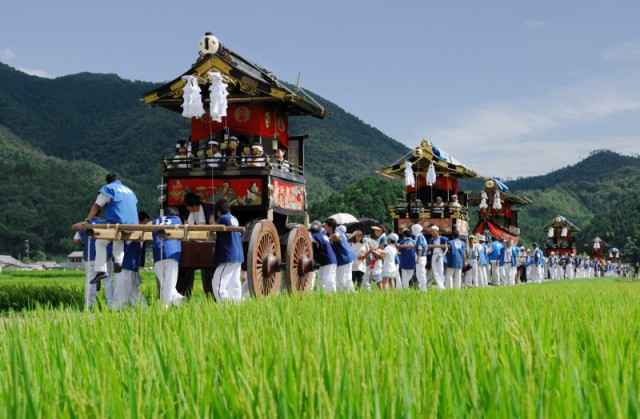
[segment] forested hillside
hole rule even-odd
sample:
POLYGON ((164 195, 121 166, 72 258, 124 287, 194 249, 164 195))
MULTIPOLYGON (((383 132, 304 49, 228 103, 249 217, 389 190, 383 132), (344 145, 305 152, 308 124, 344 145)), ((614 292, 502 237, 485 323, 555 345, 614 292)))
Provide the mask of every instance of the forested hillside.
MULTIPOLYGON (((17 256, 20 251, 24 255, 24 241, 29 240, 31 250, 59 254, 68 252, 71 248, 73 232, 70 228, 73 223, 83 219, 105 180, 106 170, 92 163, 84 161, 67 161, 46 155, 17 137, 4 127, 0 126, 0 172, 2 176, 0 189, 0 254, 9 254, 17 256)), ((140 208, 152 212, 157 201, 154 195, 138 184, 127 179, 126 181, 138 194, 140 208)))
POLYGON ((637 192, 619 201, 610 208, 603 212, 596 215, 585 227, 582 232, 578 245, 582 251, 587 251, 585 245, 597 236, 601 238, 612 247, 616 247, 622 252, 624 260, 636 262, 640 260, 640 192, 637 192))
MULTIPOLYGON (((141 94, 158 86, 153 83, 123 80, 116 75, 83 73, 52 79, 45 79, 27 75, 0 62, 0 125, 4 125, 26 142, 52 156, 67 160, 87 160, 110 170, 116 170, 147 188, 154 189, 158 181, 159 166, 156 159, 162 155, 172 155, 175 140, 188 138, 189 122, 177 114, 163 109, 146 107, 140 102, 141 94)), ((342 189, 354 181, 371 173, 373 169, 408 152, 408 148, 361 121, 329 101, 317 97, 318 101, 332 114, 323 121, 310 117, 291 117, 291 134, 311 134, 306 146, 306 165, 309 183, 308 195, 311 200, 342 189)))

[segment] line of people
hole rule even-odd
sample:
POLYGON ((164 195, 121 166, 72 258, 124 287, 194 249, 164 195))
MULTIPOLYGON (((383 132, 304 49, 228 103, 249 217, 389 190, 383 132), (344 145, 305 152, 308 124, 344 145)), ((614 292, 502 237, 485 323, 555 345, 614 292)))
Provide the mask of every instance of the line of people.
MULTIPOLYGON (((130 240, 91 240, 82 228, 89 224, 135 224, 178 225, 182 224, 178 210, 173 207, 167 208, 164 214, 151 221, 146 213, 137 211, 137 198, 134 192, 123 184, 118 173, 112 172, 106 176, 106 185, 102 187, 85 220, 72 225, 77 232, 73 239, 75 243, 84 247, 83 254, 86 271, 85 296, 85 307, 90 308, 95 304, 96 294, 103 282, 109 308, 120 309, 126 306, 148 305, 139 290, 141 279, 139 271, 144 264, 146 250, 144 241, 130 240), (103 210, 105 218, 98 218, 103 210)), ((240 275, 240 268, 244 260, 240 232, 219 232, 213 256, 213 262, 217 267, 211 279, 203 277, 203 283, 210 282, 214 296, 219 301, 232 300, 239 301, 242 297, 240 275)), ((154 230, 152 246, 155 271, 160 298, 165 307, 172 305, 179 306, 186 297, 176 290, 182 246, 179 240, 161 238, 154 230)), ((239 226, 238 220, 231 214, 229 201, 221 198, 216 203, 208 221, 229 226, 239 226)), ((202 214, 193 213, 194 225, 199 223, 202 214)))
POLYGON ((395 233, 386 234, 381 226, 372 226, 372 236, 365 236, 359 229, 347 237, 344 226, 336 226, 335 220, 327 219, 324 224, 314 220, 309 229, 314 243, 314 258, 321 266, 318 276, 318 288, 326 292, 349 291, 356 289, 371 290, 373 285, 381 289, 406 289, 412 286, 424 291, 431 282, 437 289, 458 289, 464 287, 507 286, 526 282, 539 283, 546 279, 567 278, 580 278, 596 276, 599 265, 585 258, 560 257, 546 257, 535 242, 531 250, 515 246, 509 238, 502 241, 495 237, 488 243, 483 235, 470 235, 467 240, 461 239, 458 231, 453 231, 450 239, 441 235, 438 226, 434 225, 425 230, 422 225, 416 224, 409 229, 403 229, 401 238, 395 233), (345 276, 346 266, 351 266, 351 282, 345 276), (352 252, 345 248, 348 241, 352 252))

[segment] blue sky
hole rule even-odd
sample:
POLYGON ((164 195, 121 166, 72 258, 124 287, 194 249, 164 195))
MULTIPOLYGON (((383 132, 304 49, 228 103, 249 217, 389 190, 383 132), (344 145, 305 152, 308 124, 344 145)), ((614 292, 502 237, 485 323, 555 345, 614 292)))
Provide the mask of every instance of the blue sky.
POLYGON ((485 175, 512 177, 535 175, 575 163, 596 149, 607 148, 626 154, 640 154, 640 1, 546 1, 499 1, 495 0, 360 2, 326 0, 321 2, 285 1, 205 2, 128 1, 114 0, 106 2, 20 0, 3 5, 0 17, 0 61, 39 76, 55 77, 85 71, 117 74, 133 80, 161 81, 174 78, 187 69, 197 56, 199 39, 204 32, 211 29, 226 46, 273 71, 281 79, 294 82, 300 70, 302 86, 330 100, 411 148, 425 138, 432 140, 467 165, 485 175))

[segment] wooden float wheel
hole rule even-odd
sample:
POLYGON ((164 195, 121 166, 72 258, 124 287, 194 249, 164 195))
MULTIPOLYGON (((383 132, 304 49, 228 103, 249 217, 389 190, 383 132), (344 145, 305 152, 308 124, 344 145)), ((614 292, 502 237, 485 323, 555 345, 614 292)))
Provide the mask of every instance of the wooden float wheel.
POLYGON ((267 220, 261 220, 256 223, 252 230, 248 247, 247 256, 247 276, 250 293, 254 297, 261 297, 276 293, 280 290, 282 265, 280 244, 277 231, 274 224, 267 220))
POLYGON ((298 225, 289 232, 287 243, 285 261, 285 286, 288 291, 293 292, 301 292, 310 291, 313 283, 314 268, 312 240, 310 234, 302 225, 298 225))

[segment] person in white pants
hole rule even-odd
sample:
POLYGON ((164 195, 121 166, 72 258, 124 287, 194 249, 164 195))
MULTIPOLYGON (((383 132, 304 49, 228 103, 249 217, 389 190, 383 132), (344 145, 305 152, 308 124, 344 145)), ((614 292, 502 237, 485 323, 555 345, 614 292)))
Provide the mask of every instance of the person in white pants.
POLYGON ((532 262, 531 263, 531 282, 536 283, 542 283, 543 268, 542 270, 543 256, 542 251, 538 247, 538 243, 533 243, 532 246, 533 251, 531 257, 532 262))
POLYGON ((515 285, 513 272, 512 272, 516 263, 517 257, 515 250, 515 248, 511 246, 511 239, 507 238, 505 241, 505 245, 500 251, 500 255, 499 264, 501 272, 500 276, 504 281, 504 285, 515 285))
POLYGON ((146 307, 146 301, 142 305, 141 295, 136 285, 138 271, 139 267, 141 244, 137 242, 126 241, 125 246, 125 250, 121 272, 115 274, 114 298, 113 307, 116 310, 124 308, 128 305, 134 307, 139 304, 146 307))
POLYGON ((479 234, 477 237, 477 241, 479 242, 480 248, 478 262, 478 266, 479 286, 484 287, 488 286, 488 266, 487 262, 488 262, 487 248, 485 242, 486 240, 484 236, 479 234))
MULTIPOLYGON (((83 247, 83 258, 85 269, 85 296, 84 298, 85 308, 92 308, 96 300, 98 289, 98 284, 91 282, 95 275, 94 265, 95 255, 95 241, 86 235, 85 231, 77 231, 73 238, 74 245, 83 247)), ((105 292, 105 297, 109 308, 111 308, 113 303, 113 264, 108 257, 107 270, 107 276, 103 281, 103 285, 105 292)), ((91 222, 95 222, 99 219, 94 218, 91 222)))
POLYGON ((477 243, 477 239, 474 235, 470 235, 468 239, 467 257, 466 259, 469 265, 470 263, 471 269, 466 272, 465 281, 467 287, 479 287, 479 280, 480 276, 479 271, 479 266, 478 262, 481 249, 481 245, 477 243))
MULTIPOLYGON (((213 262, 217 267, 213 275, 212 281, 212 285, 214 296, 218 302, 231 301, 237 302, 242 300, 241 269, 241 265, 244 261, 244 256, 242 248, 242 240, 241 233, 236 231, 226 231, 224 232, 218 232, 216 236, 216 245, 214 249, 213 262)), ((217 218, 215 223, 231 227, 238 227, 239 223, 236 217, 231 214, 231 207, 229 201, 224 198, 218 200, 215 204, 214 209, 214 213, 217 218)))
POLYGON ((428 248, 431 252, 432 272, 438 289, 445 290, 444 265, 444 261, 448 250, 446 245, 447 241, 447 238, 439 235, 439 227, 434 225, 430 227, 433 236, 429 239, 428 248))
MULTIPOLYGON (((93 220, 100 212, 104 207, 106 221, 111 224, 138 224, 137 198, 135 193, 121 182, 119 173, 111 172, 106 177, 107 184, 101 188, 95 202, 90 209, 88 214, 84 221, 74 224, 73 228, 79 230, 93 220)), ((95 275, 90 283, 95 283, 107 277, 107 246, 109 242, 105 240, 96 240, 96 254, 94 267, 95 271, 95 275)), ((122 268, 122 263, 124 256, 124 243, 121 239, 113 241, 114 272, 119 272, 122 268)))
POLYGON ((336 274, 336 284, 337 290, 343 290, 349 292, 355 291, 352 279, 352 265, 357 256, 349 244, 348 238, 342 229, 338 228, 336 220, 332 218, 328 218, 325 222, 324 227, 325 232, 328 236, 337 261, 336 274))
POLYGON ((501 280, 501 272, 499 264, 500 252, 503 247, 504 247, 497 237, 492 237, 492 242, 488 249, 489 258, 490 260, 492 280, 491 283, 496 286, 502 285, 502 282, 506 282, 505 280, 501 280))
MULTIPOLYGON (((176 289, 178 274, 179 263, 181 255, 181 242, 174 239, 161 239, 154 230, 153 235, 153 255, 155 272, 160 284, 160 299, 166 309, 171 305, 179 306, 185 298, 176 289)), ((155 225, 178 225, 183 224, 178 216, 179 212, 175 207, 168 207, 165 211, 165 216, 158 217, 153 223, 155 225)))
POLYGON ((447 289, 461 289, 462 270, 466 263, 466 247, 464 242, 459 239, 459 232, 455 229, 452 233, 453 239, 447 242, 446 278, 445 282, 447 289))
POLYGON ((427 260, 427 243, 423 233, 423 227, 419 224, 414 224, 411 229, 416 241, 415 247, 416 259, 416 276, 418 283, 419 290, 423 291, 427 291, 427 272, 426 268, 427 260))

